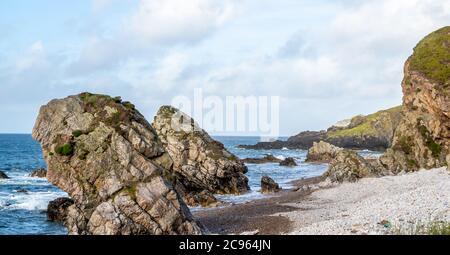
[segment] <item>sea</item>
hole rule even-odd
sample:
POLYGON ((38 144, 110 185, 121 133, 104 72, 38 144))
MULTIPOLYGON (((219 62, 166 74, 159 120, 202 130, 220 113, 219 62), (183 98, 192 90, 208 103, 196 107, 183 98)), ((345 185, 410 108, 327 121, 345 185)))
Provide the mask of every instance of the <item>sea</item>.
MULTIPOLYGON (((60 224, 47 221, 46 211, 48 202, 57 198, 68 196, 65 192, 49 183, 45 178, 33 178, 28 176, 33 170, 46 167, 40 146, 29 134, 0 134, 0 170, 6 173, 11 179, 0 180, 0 235, 65 235, 68 231, 60 224)), ((298 167, 282 167, 277 164, 248 164, 248 172, 249 184, 251 191, 246 194, 238 196, 217 196, 221 200, 234 204, 246 202, 266 197, 259 192, 261 177, 266 175, 271 177, 285 189, 291 188, 291 181, 299 179, 320 176, 327 170, 327 164, 310 164, 305 162, 307 151, 303 150, 290 150, 286 149, 276 150, 255 150, 241 149, 237 145, 251 145, 260 141, 260 137, 213 137, 223 143, 228 150, 240 158, 259 158, 269 154, 281 159, 292 157, 297 161, 298 167)), ((380 153, 368 151, 361 151, 362 156, 376 156, 380 153)), ((201 210, 201 208, 192 208, 192 210, 201 210)))

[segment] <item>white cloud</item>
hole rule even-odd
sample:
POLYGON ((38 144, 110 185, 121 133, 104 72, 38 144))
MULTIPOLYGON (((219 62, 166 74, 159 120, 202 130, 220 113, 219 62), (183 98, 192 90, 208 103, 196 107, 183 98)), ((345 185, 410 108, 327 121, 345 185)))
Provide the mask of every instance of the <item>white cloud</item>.
POLYGON ((148 43, 153 43, 157 42, 162 43, 168 43, 180 42, 184 43, 198 40, 202 38, 213 30, 222 25, 234 15, 234 6, 232 2, 228 0, 220 1, 196 0, 184 1, 186 0, 141 0, 137 11, 126 23, 126 29, 136 38, 148 43))

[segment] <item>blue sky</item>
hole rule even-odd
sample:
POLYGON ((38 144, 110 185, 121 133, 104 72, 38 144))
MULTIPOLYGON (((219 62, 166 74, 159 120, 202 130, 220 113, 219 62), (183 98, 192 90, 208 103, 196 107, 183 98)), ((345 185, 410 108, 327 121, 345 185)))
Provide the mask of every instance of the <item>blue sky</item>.
POLYGON ((206 95, 228 96, 233 95, 281 95, 281 134, 291 135, 303 130, 324 129, 337 121, 358 114, 366 114, 385 108, 401 104, 401 82, 403 64, 417 42, 428 33, 448 24, 450 20, 450 0, 339 0, 335 1, 319 0, 220 0, 85 0, 71 1, 49 0, 6 0, 0 2, 0 116, 0 133, 30 133, 40 106, 53 99, 85 91, 117 95, 134 102, 150 121, 161 104, 169 104, 174 96, 183 95, 192 96, 194 88, 202 88, 206 95))

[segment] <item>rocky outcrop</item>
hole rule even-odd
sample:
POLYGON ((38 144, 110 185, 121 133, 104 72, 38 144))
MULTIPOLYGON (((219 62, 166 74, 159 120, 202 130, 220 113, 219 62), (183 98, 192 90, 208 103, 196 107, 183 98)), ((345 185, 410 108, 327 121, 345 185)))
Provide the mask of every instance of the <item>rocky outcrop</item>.
POLYGON ((327 163, 334 159, 339 152, 343 150, 342 148, 338 147, 322 141, 319 142, 314 144, 308 151, 306 162, 310 162, 327 163))
POLYGON ((33 138, 40 142, 48 168, 47 179, 52 183, 68 193, 74 201, 74 205, 68 207, 65 224, 70 234, 101 234, 114 235, 145 234, 202 234, 202 229, 193 219, 187 207, 174 189, 169 179, 172 161, 164 149, 153 128, 135 108, 131 103, 107 96, 87 93, 58 100, 53 100, 41 108, 33 130, 33 138))
POLYGON ((280 166, 290 167, 294 167, 298 165, 297 164, 294 158, 289 157, 287 158, 281 162, 280 161, 280 166))
POLYGON ((343 150, 338 152, 331 162, 329 168, 323 177, 334 183, 355 182, 362 178, 369 177, 373 177, 381 175, 381 170, 376 161, 370 161, 365 159, 359 155, 355 152, 350 150, 343 150))
POLYGON ((445 27, 427 36, 415 47, 413 55, 407 60, 404 70, 405 75, 402 84, 403 96, 403 108, 404 116, 395 133, 392 147, 381 158, 382 165, 395 172, 406 171, 413 171, 423 168, 427 169, 446 166, 450 163, 449 151, 450 143, 450 27, 445 27))
POLYGON ((249 191, 248 180, 245 174, 248 170, 242 161, 225 149, 223 144, 213 139, 203 130, 198 125, 192 118, 175 108, 168 106, 163 106, 158 112, 152 124, 164 147, 173 160, 173 173, 178 185, 176 186, 182 186, 187 193, 194 193, 193 197, 198 193, 207 191, 213 194, 241 194, 249 191))
POLYGON ((261 158, 248 158, 241 160, 245 163, 252 164, 259 164, 276 163, 281 163, 282 161, 282 160, 277 158, 272 155, 266 155, 265 157, 261 158))
POLYGON ((271 178, 267 176, 263 176, 261 180, 261 193, 266 194, 276 193, 280 191, 281 191, 281 189, 277 183, 271 178))
POLYGON ((308 150, 317 142, 323 141, 342 148, 355 149, 385 150, 391 146, 394 132, 402 117, 402 107, 396 107, 386 110, 380 111, 376 113, 365 116, 360 115, 346 121, 342 121, 331 127, 327 131, 311 132, 303 132, 295 136, 291 137, 286 141, 264 142, 253 145, 241 145, 240 148, 251 149, 281 149, 283 148, 308 150))
POLYGON ((47 170, 45 169, 37 169, 33 171, 30 175, 30 177, 41 178, 45 178, 47 174, 47 170))
POLYGON ((10 178, 6 175, 7 174, 2 171, 0 171, 0 179, 8 179, 10 178))
POLYGON ((73 200, 69 198, 58 198, 54 200, 50 202, 49 202, 47 210, 47 218, 48 220, 53 222, 64 223, 66 219, 68 211, 68 208, 74 204, 73 200))

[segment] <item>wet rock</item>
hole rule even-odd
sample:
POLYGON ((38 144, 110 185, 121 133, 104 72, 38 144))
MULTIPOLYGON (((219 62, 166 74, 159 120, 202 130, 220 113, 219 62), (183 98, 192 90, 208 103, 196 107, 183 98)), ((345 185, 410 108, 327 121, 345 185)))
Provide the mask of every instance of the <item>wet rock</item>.
POLYGON ((18 193, 28 194, 29 191, 25 189, 19 189, 15 191, 18 193))
POLYGON ((50 202, 49 203, 47 209, 47 217, 49 221, 62 223, 65 222, 66 216, 67 218, 68 208, 74 204, 73 200, 69 198, 57 198, 57 199, 50 202))
POLYGON ((263 176, 261 180, 261 193, 265 194, 276 193, 280 191, 281 191, 281 189, 277 183, 271 178, 267 176, 263 176))
POLYGON ((294 158, 289 157, 287 158, 281 162, 280 161, 280 166, 290 167, 294 167, 298 165, 297 164, 294 158))
POLYGON ((2 171, 0 171, 0 179, 8 179, 10 178, 6 175, 7 174, 2 171))
POLYGON ((47 170, 45 169, 36 169, 38 170, 34 170, 30 175, 30 177, 43 178, 45 178, 47 174, 47 170))
POLYGON ((152 127, 131 103, 104 95, 82 93, 65 99, 53 100, 41 108, 33 130, 33 138, 40 143, 48 167, 47 178, 50 182, 68 193, 75 203, 68 207, 65 224, 70 234, 122 235, 169 234, 200 234, 204 231, 194 220, 188 208, 174 189, 170 179, 172 160, 165 150, 152 127))
POLYGON ((325 142, 321 141, 322 142, 314 143, 314 145, 308 151, 306 162, 313 162, 328 163, 333 159, 336 157, 337 153, 343 150, 343 149, 325 142))
POLYGON ((192 118, 175 108, 168 106, 163 106, 158 112, 152 124, 164 147, 173 161, 173 177, 177 183, 177 187, 183 187, 187 194, 191 194, 204 191, 208 191, 213 194, 231 194, 235 195, 244 193, 249 190, 248 179, 245 174, 248 170, 244 163, 226 149, 223 144, 213 139, 203 130, 198 125, 192 118))
POLYGON ((274 163, 278 163, 282 162, 282 160, 277 158, 272 155, 266 155, 265 157, 261 158, 248 158, 241 160, 245 163, 252 164, 261 164, 274 163))

